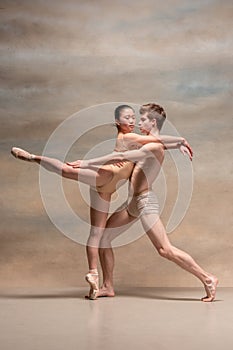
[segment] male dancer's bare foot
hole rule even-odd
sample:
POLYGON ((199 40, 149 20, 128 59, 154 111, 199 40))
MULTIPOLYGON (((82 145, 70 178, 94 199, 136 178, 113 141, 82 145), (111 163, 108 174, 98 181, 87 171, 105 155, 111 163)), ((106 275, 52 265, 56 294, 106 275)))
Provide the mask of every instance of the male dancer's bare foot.
POLYGON ((99 285, 98 273, 88 273, 85 277, 86 281, 89 283, 90 287, 89 296, 86 298, 89 298, 91 300, 96 300, 98 296, 99 288, 98 283, 99 285))
POLYGON ((98 297, 113 297, 115 296, 115 292, 114 292, 113 288, 107 287, 101 287, 98 293, 98 297))
POLYGON ((35 157, 35 155, 31 154, 28 152, 22 149, 15 147, 14 146, 11 150, 11 154, 16 158, 26 161, 34 161, 35 157))
POLYGON ((201 300, 204 302, 211 302, 215 299, 216 293, 216 289, 219 281, 218 280, 215 276, 211 276, 204 284, 205 290, 206 290, 207 296, 203 297, 201 300))

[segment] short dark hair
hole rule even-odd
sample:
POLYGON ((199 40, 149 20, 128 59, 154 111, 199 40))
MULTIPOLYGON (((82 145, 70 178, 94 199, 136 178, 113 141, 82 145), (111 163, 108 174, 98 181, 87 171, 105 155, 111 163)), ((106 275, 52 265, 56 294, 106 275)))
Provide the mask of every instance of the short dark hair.
POLYGON ((166 118, 166 114, 162 106, 159 105, 154 103, 147 103, 149 104, 145 104, 140 107, 139 112, 141 114, 148 113, 147 116, 150 120, 152 119, 156 119, 158 129, 161 130, 161 129, 166 118))

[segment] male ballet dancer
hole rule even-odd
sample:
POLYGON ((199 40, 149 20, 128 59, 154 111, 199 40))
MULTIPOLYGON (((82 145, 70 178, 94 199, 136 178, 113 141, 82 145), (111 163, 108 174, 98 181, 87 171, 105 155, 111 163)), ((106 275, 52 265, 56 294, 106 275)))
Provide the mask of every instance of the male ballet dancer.
MULTIPOLYGON (((164 227, 159 217, 159 208, 157 198, 155 194, 152 190, 152 185, 159 173, 164 157, 164 149, 179 148, 183 154, 188 154, 191 161, 192 157, 192 153, 191 149, 179 143, 170 144, 165 146, 162 144, 154 144, 150 143, 137 150, 116 153, 96 159, 80 161, 80 166, 83 167, 100 164, 107 161, 118 162, 128 160, 136 162, 131 178, 129 196, 131 199, 127 207, 114 213, 108 220, 107 225, 102 238, 100 248, 100 258, 103 275, 103 283, 102 287, 98 292, 98 296, 114 296, 113 280, 114 256, 111 245, 111 241, 119 235, 124 230, 134 223, 139 216, 144 229, 152 243, 162 257, 166 258, 172 261, 201 280, 205 288, 207 295, 200 300, 207 302, 213 301, 215 297, 218 280, 215 276, 203 270, 194 260, 190 255, 172 245, 169 240, 164 227)), ((152 136, 159 136, 160 131, 166 117, 164 109, 157 104, 151 103, 152 104, 143 105, 140 109, 141 118, 139 124, 141 133, 152 136)), ((95 288, 98 289, 98 284, 95 288)))

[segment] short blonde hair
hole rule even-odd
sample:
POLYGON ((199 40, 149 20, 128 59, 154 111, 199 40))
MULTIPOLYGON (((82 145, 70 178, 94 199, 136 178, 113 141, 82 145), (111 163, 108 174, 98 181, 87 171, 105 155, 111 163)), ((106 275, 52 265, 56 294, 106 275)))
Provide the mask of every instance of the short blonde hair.
POLYGON ((145 104, 140 107, 139 112, 141 114, 148 113, 147 116, 150 120, 155 119, 156 119, 158 129, 161 130, 161 129, 166 118, 166 114, 162 106, 159 105, 154 103, 147 103, 149 104, 145 104))

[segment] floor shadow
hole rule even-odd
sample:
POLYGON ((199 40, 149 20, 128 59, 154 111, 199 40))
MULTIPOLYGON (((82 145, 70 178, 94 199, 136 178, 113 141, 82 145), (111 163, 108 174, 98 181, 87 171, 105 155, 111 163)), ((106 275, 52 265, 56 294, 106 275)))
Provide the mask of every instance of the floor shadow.
MULTIPOLYGON (((200 298, 188 297, 180 297, 174 296, 174 297, 166 295, 166 289, 164 289, 164 295, 158 294, 158 292, 156 292, 156 288, 152 289, 141 289, 133 288, 135 289, 124 291, 126 290, 121 291, 123 290, 116 291, 116 296, 123 297, 131 297, 147 299, 159 300, 176 301, 186 301, 188 302, 192 301, 196 302, 200 302, 202 297, 205 295, 201 295, 200 293, 200 298)), ((187 290, 187 294, 191 295, 190 294, 192 289, 188 290, 189 289, 180 289, 180 291, 176 289, 174 289, 174 294, 178 295, 179 291, 183 296, 185 290, 187 290)), ((222 301, 223 300, 215 299, 214 302, 222 301)), ((196 294, 196 291, 193 293, 196 294)), ((161 294, 161 289, 160 292, 161 294)))
POLYGON ((45 299, 68 298, 81 299, 85 300, 85 296, 87 293, 87 291, 62 291, 52 292, 51 290, 51 293, 47 292, 43 293, 44 292, 36 293, 32 293, 34 292, 29 293, 25 293, 21 292, 13 293, 9 292, 3 293, 0 292, 0 298, 11 299, 45 299))
MULTIPOLYGON (((200 302, 202 296, 200 290, 200 298, 190 297, 184 297, 184 292, 188 295, 193 292, 194 296, 197 292, 197 290, 191 289, 182 289, 184 288, 176 289, 170 289, 169 294, 174 292, 174 296, 166 295, 169 288, 165 288, 162 291, 161 288, 129 288, 131 289, 116 290, 116 294, 113 299, 124 297, 139 298, 144 299, 159 300, 170 301, 193 302, 200 302), (176 297, 179 292, 182 296, 180 297, 176 297)), ((84 288, 81 290, 77 288, 77 290, 74 289, 70 290, 60 290, 48 292, 48 291, 43 292, 41 291, 37 293, 33 291, 29 292, 18 291, 16 292, 9 291, 1 292, 0 290, 0 299, 58 299, 67 298, 85 300, 90 300, 84 297, 88 294, 88 290, 84 288)), ((220 299, 215 299, 214 303, 215 302, 224 301, 220 299)), ((98 300, 106 299, 106 297, 102 297, 98 300)))

